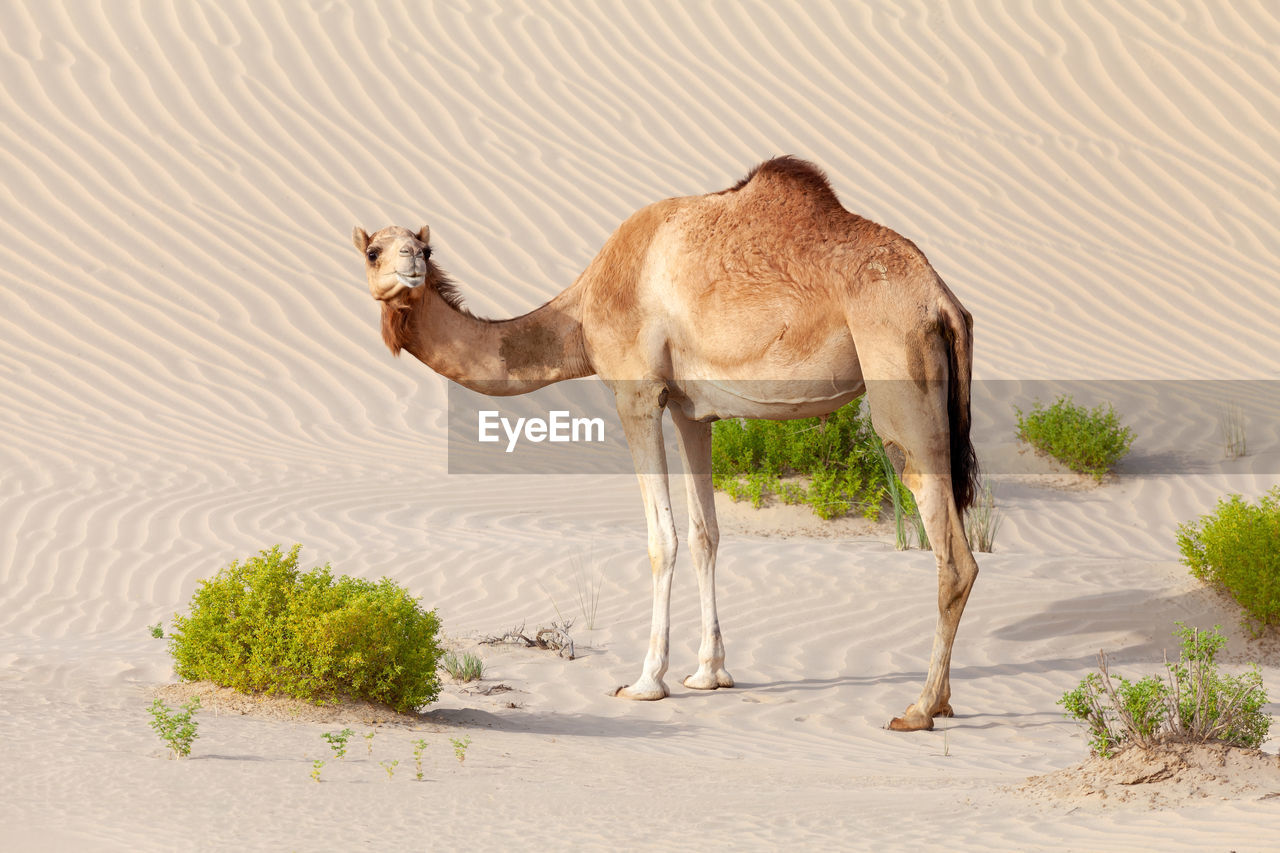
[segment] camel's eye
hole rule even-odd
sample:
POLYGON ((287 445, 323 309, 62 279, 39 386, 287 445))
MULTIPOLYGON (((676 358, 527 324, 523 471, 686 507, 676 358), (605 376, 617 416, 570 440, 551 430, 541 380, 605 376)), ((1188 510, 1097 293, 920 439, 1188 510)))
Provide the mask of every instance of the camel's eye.
POLYGON ((381 250, 376 249, 372 249, 367 252, 367 258, 369 262, 376 262, 378 259, 381 250))

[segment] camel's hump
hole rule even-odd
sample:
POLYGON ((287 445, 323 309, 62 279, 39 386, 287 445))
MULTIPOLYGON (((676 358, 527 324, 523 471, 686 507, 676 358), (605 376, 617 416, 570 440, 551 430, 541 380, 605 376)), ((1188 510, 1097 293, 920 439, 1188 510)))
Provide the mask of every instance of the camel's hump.
POLYGON ((752 169, 736 184, 724 192, 735 192, 745 189, 754 182, 763 183, 775 180, 799 185, 812 192, 836 200, 836 196, 824 171, 812 162, 789 155, 785 155, 764 161, 752 169))

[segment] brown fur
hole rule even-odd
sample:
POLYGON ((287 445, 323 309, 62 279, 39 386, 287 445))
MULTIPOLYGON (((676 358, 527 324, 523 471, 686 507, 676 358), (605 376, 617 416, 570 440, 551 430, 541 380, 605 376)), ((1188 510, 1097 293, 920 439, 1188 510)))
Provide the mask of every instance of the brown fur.
POLYGON ((414 291, 406 295, 404 300, 395 304, 383 303, 381 309, 381 329, 383 341, 393 356, 397 357, 410 341, 414 307, 421 303, 421 294, 414 291))

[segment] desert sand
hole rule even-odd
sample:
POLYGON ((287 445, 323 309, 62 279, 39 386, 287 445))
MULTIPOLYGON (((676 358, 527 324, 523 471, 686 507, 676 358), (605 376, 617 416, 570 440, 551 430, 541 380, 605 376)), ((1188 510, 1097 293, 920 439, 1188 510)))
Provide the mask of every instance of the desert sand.
POLYGON ((1280 697, 1280 654, 1240 630, 1234 610, 1179 566, 1173 531, 1231 490, 1254 496, 1280 481, 1280 436, 1267 408, 1250 412, 1250 457, 1224 461, 1212 405, 1171 405, 1149 380, 1280 379, 1280 70, 1280 22, 1274 2, 684 3, 284 3, 68 3, 9 3, 0 35, 0 247, 0 846, 7 850, 472 849, 1275 849, 1280 805, 1263 783, 1105 805, 1027 780, 1084 762, 1086 739, 1055 703, 1107 647, 1122 671, 1155 671, 1176 620, 1230 630, 1230 668, 1257 659, 1273 697, 1280 697), (607 694, 636 675, 648 635, 650 579, 635 477, 448 475, 445 381, 414 361, 386 353, 350 228, 430 224, 436 256, 481 316, 523 314, 569 285, 620 221, 646 202, 726 188, 762 159, 787 152, 820 163, 847 207, 914 239, 975 318, 975 376, 1006 396, 974 397, 975 439, 1004 517, 994 553, 986 555, 955 646, 953 718, 929 733, 894 734, 881 727, 919 693, 935 619, 935 563, 928 552, 897 552, 884 529, 837 536, 726 504, 718 572, 721 620, 736 688, 701 694, 678 684, 696 666, 697 591, 683 552, 673 602, 671 698, 631 704, 607 694), (146 629, 185 607, 199 580, 263 547, 300 542, 304 560, 365 578, 392 577, 438 611, 451 643, 486 657, 488 680, 513 689, 484 695, 452 685, 420 719, 380 726, 370 756, 360 744, 317 785, 307 775, 333 722, 207 708, 191 758, 171 761, 146 723, 153 692, 175 681, 167 651, 146 629), (1011 404, 1030 405, 1040 380, 1118 380, 1116 402, 1138 439, 1115 478, 1084 486, 1017 452, 1011 404), (594 630, 578 629, 579 658, 476 644, 477 637, 576 613, 575 572, 605 579, 594 630), (423 783, 412 779, 411 740, 430 739, 423 783), (448 737, 472 737, 465 766, 454 761, 448 737))

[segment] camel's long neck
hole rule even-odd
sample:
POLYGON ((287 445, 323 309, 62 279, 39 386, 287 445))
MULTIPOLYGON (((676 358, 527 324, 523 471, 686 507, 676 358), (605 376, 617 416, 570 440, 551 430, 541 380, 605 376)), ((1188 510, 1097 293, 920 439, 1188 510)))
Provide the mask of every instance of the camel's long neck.
MULTIPOLYGON (((433 286, 425 286, 411 292, 407 316, 402 317, 402 329, 396 342, 438 373, 470 389, 493 396, 505 396, 525 393, 558 381, 592 375, 594 371, 586 355, 580 319, 579 289, 571 287, 538 309, 515 319, 494 321, 476 318, 445 299, 433 286)), ((386 342, 396 350, 394 329, 386 342)), ((397 310, 384 306, 384 312, 397 310)), ((384 332, 389 318, 384 317, 384 332)))

